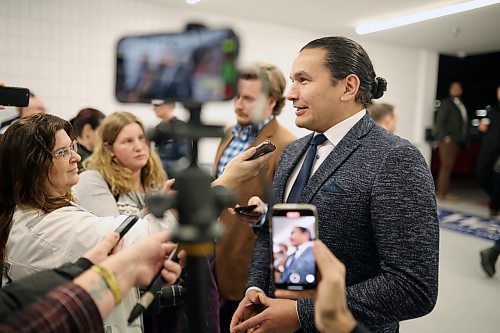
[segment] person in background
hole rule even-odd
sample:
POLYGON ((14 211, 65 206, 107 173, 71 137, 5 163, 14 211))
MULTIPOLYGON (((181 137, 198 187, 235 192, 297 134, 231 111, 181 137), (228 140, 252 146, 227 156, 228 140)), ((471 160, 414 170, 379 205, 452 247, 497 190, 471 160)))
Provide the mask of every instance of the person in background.
POLYGON ((371 115, 372 118, 378 125, 392 133, 395 133, 396 130, 398 117, 393 105, 385 103, 374 103, 367 108, 367 112, 371 115))
MULTIPOLYGON (((308 129, 312 133, 291 143, 283 152, 273 182, 274 203, 306 203, 316 205, 318 214, 318 236, 347 268, 346 290, 348 306, 358 320, 374 332, 398 332, 399 321, 422 316, 430 312, 436 304, 438 288, 439 229, 432 175, 425 160, 417 148, 407 141, 377 126, 365 110, 373 100, 382 97, 387 86, 385 79, 377 77, 369 56, 360 44, 339 35, 313 40, 304 46, 293 63, 290 76, 292 82, 287 97, 294 104, 297 126, 308 129)), ((314 302, 308 299, 290 300, 276 299, 269 307, 252 303, 257 293, 272 297, 275 289, 270 268, 272 263, 269 234, 269 220, 259 233, 250 267, 246 293, 232 319, 231 331, 239 332, 255 329, 260 332, 270 332, 279 328, 279 332, 315 332, 314 302)), ((252 197, 247 204, 257 204, 256 212, 264 213, 264 203, 257 197, 252 197)))
MULTIPOLYGON (((0 323, 0 332, 58 332, 62 331, 73 332, 104 332, 102 320, 107 317, 120 301, 122 295, 126 294, 132 286, 147 286, 160 269, 166 284, 171 285, 180 277, 181 265, 164 259, 176 246, 164 243, 170 238, 168 232, 160 232, 136 243, 125 251, 119 251, 119 233, 109 233, 100 243, 81 258, 88 262, 89 268, 74 274, 74 270, 68 268, 72 266, 67 263, 65 271, 63 268, 36 273, 11 284, 0 290, 0 323), (31 302, 27 302, 24 298, 29 298, 31 302), (32 297, 35 293, 39 298, 32 297)), ((181 250, 179 257, 183 263, 185 257, 185 252, 181 250)))
MULTIPOLYGON (((481 121, 480 130, 485 133, 483 137, 481 149, 477 164, 477 178, 482 188, 486 191, 490 198, 489 209, 489 216, 492 218, 498 218, 500 207, 500 85, 498 85, 496 91, 497 99, 495 103, 489 107, 487 118, 487 122, 481 121)), ((500 240, 497 240, 492 247, 480 251, 481 265, 488 277, 493 277, 496 272, 495 266, 500 252, 500 240)))
POLYGON ((25 107, 17 107, 18 115, 10 119, 5 120, 4 119, 0 125, 0 133, 4 133, 9 126, 14 122, 21 118, 27 117, 32 114, 41 113, 47 113, 46 109, 42 100, 35 96, 33 92, 30 91, 29 104, 25 107))
POLYGON ((162 121, 155 127, 147 132, 147 136, 149 140, 154 142, 162 163, 163 168, 170 178, 175 178, 177 174, 177 168, 181 168, 181 164, 188 165, 191 160, 193 146, 192 139, 175 137, 175 130, 186 126, 185 122, 175 117, 174 114, 175 102, 171 101, 166 101, 159 99, 152 100, 153 109, 156 115, 162 121), (184 159, 184 163, 180 162, 184 159))
POLYGON ((74 134, 78 143, 78 149, 77 153, 81 156, 81 160, 78 164, 79 170, 83 171, 82 163, 91 155, 96 143, 97 134, 97 130, 101 122, 106 116, 99 110, 92 108, 85 108, 80 110, 75 118, 71 119, 70 122, 73 126, 74 134))
POLYGON ((146 138, 142 122, 134 115, 128 112, 114 112, 106 117, 102 122, 98 132, 93 154, 83 163, 85 170, 80 175, 80 181, 74 187, 74 195, 81 206, 99 216, 113 216, 122 214, 144 216, 145 196, 146 192, 159 191, 164 188, 166 179, 158 154, 153 150, 151 150, 146 138))
MULTIPOLYGON (((74 186, 74 193, 78 203, 98 216, 133 215, 143 216, 146 209, 145 200, 146 193, 169 189, 173 181, 166 182, 166 177, 159 158, 154 149, 150 149, 149 143, 146 139, 142 122, 133 114, 126 112, 113 112, 103 121, 99 129, 94 153, 84 162, 85 171, 80 174, 80 182, 74 186)), ((169 328, 180 324, 178 316, 178 307, 165 309, 159 316, 155 316, 149 312, 144 315, 144 327, 146 332, 155 332, 154 327, 159 327, 159 332, 170 332, 169 328)))
POLYGON ((462 86, 460 82, 452 82, 449 89, 449 96, 443 100, 436 112, 435 129, 436 140, 438 141, 440 163, 440 168, 437 178, 436 195, 438 199, 451 201, 460 199, 457 196, 449 193, 450 181, 452 171, 454 166, 461 146, 465 145, 468 133, 468 121, 467 110, 461 99, 462 91, 462 86))
MULTIPOLYGON (((252 66, 240 69, 236 96, 234 100, 234 107, 237 123, 226 131, 220 143, 215 156, 214 167, 214 173, 216 177, 220 177, 230 160, 248 148, 256 146, 265 140, 270 140, 277 148, 271 156, 261 177, 257 177, 242 185, 236 189, 236 203, 245 204, 252 195, 264 196, 273 179, 274 173, 283 149, 296 138, 289 131, 278 122, 277 117, 281 112, 285 103, 284 91, 286 82, 282 72, 274 65, 263 63, 257 63, 252 66)), ((236 216, 232 215, 226 210, 221 214, 220 219, 225 228, 225 236, 215 244, 215 271, 221 298, 220 320, 222 333, 228 332, 231 318, 243 296, 253 249, 257 236, 249 225, 236 216)))

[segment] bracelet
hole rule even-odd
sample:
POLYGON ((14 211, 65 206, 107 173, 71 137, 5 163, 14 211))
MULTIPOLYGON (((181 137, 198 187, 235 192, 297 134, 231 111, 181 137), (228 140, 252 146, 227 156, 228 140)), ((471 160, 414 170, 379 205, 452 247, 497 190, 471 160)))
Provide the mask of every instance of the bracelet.
POLYGON ((114 274, 107 269, 99 265, 95 265, 91 267, 92 271, 96 273, 102 278, 113 295, 113 296, 115 300, 115 305, 117 305, 121 302, 122 298, 122 295, 119 286, 118 282, 114 274))

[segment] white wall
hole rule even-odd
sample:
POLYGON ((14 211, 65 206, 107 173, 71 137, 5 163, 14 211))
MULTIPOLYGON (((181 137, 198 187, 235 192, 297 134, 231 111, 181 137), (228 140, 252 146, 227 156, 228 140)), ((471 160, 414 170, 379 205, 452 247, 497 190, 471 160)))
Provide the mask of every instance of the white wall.
MULTIPOLYGON (((324 34, 229 17, 197 12, 174 9, 165 4, 143 2, 136 0, 1 0, 0 7, 0 80, 11 86, 21 86, 30 88, 44 101, 50 113, 69 119, 82 107, 92 106, 108 113, 119 110, 131 111, 140 116, 150 126, 157 121, 148 105, 129 105, 118 103, 114 97, 114 84, 115 48, 117 40, 124 35, 151 32, 180 31, 188 21, 199 21, 214 27, 231 26, 242 40, 240 61, 244 63, 260 60, 271 62, 279 66, 287 78, 292 61, 301 47, 307 42, 324 34)), ((363 43, 373 61, 377 74, 387 79, 389 83, 388 90, 382 101, 396 105, 400 115, 398 134, 416 144, 427 158, 430 152, 423 140, 424 128, 432 123, 432 108, 437 78, 438 54, 429 51, 371 43, 363 43)), ((202 116, 206 123, 231 125, 234 121, 231 102, 206 104, 202 116)), ((293 109, 288 103, 279 119, 299 137, 308 132, 295 127, 293 109)), ((200 162, 211 163, 217 143, 215 139, 206 139, 201 147, 200 162)), ((186 117, 186 112, 179 107, 177 111, 181 119, 186 117)))

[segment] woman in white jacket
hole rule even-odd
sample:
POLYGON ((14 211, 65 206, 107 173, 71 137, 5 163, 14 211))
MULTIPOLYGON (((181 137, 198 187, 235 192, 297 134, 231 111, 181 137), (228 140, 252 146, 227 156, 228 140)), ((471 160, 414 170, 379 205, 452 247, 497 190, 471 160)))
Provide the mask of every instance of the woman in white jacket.
MULTIPOLYGON (((98 217, 74 203, 70 190, 79 180, 77 163, 81 160, 77 152, 76 142, 70 138, 71 126, 69 122, 53 115, 45 114, 37 114, 19 120, 10 126, 2 138, 0 144, 0 264, 5 257, 6 274, 4 280, 16 280, 39 270, 53 268, 67 262, 75 260, 95 245, 107 233, 113 230, 124 220, 125 216, 111 217, 98 217)), ((256 149, 250 149, 238 157, 226 168, 227 172, 211 185, 237 186, 243 181, 254 176, 265 162, 266 156, 253 161, 245 161, 256 149)), ((162 219, 156 219, 150 214, 138 221, 125 237, 125 246, 160 230, 172 228, 176 222, 169 210, 162 219)), ((129 326, 125 323, 137 297, 137 293, 130 292, 105 323, 114 332, 141 332, 140 319, 129 326)))

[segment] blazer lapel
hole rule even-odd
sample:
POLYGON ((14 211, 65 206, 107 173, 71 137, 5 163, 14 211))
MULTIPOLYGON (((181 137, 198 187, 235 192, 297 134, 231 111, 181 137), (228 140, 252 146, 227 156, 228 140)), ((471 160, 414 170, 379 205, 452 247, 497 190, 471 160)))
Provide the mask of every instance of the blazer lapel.
POLYGON ((297 140, 290 145, 287 150, 283 152, 280 162, 275 174, 273 184, 273 192, 275 195, 275 202, 284 202, 284 192, 288 181, 294 169, 299 162, 309 145, 309 143, 312 139, 313 133, 297 140))
POLYGON ((302 202, 309 203, 322 186, 331 176, 349 157, 362 143, 362 139, 374 125, 374 123, 370 116, 367 113, 344 137, 333 150, 310 179, 303 191, 302 196, 302 202))

